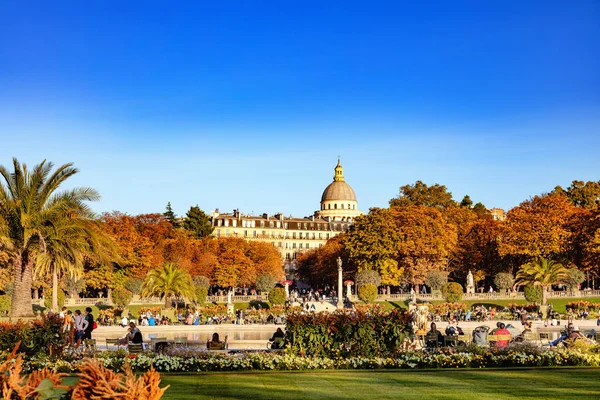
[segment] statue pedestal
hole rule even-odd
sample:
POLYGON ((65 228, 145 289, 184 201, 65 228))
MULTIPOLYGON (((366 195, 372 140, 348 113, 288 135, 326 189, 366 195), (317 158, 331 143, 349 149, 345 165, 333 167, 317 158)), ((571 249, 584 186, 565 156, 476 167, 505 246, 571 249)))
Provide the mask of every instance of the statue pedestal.
POLYGON ((475 287, 473 286, 467 286, 466 291, 467 294, 474 294, 475 292, 475 287))
POLYGON ((231 304, 227 304, 227 311, 228 315, 233 315, 234 313, 234 304, 230 303, 231 304))

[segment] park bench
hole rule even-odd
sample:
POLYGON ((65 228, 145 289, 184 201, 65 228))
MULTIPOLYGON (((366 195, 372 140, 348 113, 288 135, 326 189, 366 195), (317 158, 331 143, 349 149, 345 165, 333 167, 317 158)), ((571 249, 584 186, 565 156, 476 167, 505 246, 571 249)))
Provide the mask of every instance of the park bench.
POLYGON ((111 348, 108 346, 116 346, 118 350, 122 345, 121 342, 121 339, 117 338, 106 338, 106 347, 107 349, 111 348))
POLYGON ((142 353, 144 350, 143 344, 139 343, 140 344, 135 344, 131 343, 127 345, 127 349, 130 354, 135 354, 142 353))

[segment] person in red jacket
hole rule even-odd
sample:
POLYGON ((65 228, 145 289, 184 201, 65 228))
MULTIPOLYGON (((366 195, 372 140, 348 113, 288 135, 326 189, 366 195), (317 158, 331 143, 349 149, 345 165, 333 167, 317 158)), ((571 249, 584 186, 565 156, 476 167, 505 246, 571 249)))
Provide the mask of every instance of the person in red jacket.
MULTIPOLYGON (((498 336, 502 335, 503 336, 507 335, 510 337, 511 333, 510 332, 506 327, 504 323, 499 323, 499 329, 496 330, 494 334, 498 336)), ((497 341, 496 342, 496 347, 499 348, 505 348, 509 344, 510 340, 499 340, 497 341)))

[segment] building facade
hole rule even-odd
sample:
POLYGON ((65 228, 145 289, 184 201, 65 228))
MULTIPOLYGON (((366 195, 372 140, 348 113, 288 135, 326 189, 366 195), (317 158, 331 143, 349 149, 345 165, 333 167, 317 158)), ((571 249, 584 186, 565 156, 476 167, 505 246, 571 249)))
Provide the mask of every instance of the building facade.
POLYGON ((319 209, 310 217, 298 218, 291 216, 286 217, 280 213, 271 215, 265 213, 259 216, 244 214, 237 210, 230 213, 220 213, 218 209, 211 213, 211 223, 214 228, 213 235, 217 237, 236 237, 248 240, 261 241, 269 243, 278 249, 284 261, 287 276, 291 277, 295 269, 297 257, 304 252, 321 247, 330 239, 342 232, 346 231, 353 222, 354 218, 363 214, 358 208, 358 203, 353 189, 345 181, 343 170, 339 160, 334 170, 334 181, 327 186, 322 195, 319 209))

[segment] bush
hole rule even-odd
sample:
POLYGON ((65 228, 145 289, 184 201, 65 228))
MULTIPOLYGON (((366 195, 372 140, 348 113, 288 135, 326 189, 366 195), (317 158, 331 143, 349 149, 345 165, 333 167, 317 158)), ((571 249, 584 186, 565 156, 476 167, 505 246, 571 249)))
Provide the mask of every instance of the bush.
POLYGON ((457 302, 462 300, 463 294, 463 289, 461 285, 455 282, 450 282, 442 285, 442 294, 447 302, 452 302, 450 303, 457 302))
MULTIPOLYGON (((52 290, 53 289, 49 288, 45 290, 43 296, 44 300, 44 305, 47 309, 51 309, 52 307, 52 290)), ((64 306, 65 302, 65 294, 63 290, 59 288, 58 291, 58 308, 60 309, 64 306)))
POLYGON ((256 285, 256 289, 260 292, 268 292, 272 290, 275 286, 277 282, 275 278, 268 274, 262 274, 257 277, 255 287, 256 285))
POLYGON ((200 286, 196 286, 195 289, 195 300, 197 304, 203 305, 207 302, 206 301, 208 294, 208 290, 206 287, 200 286))
POLYGON ((371 284, 362 284, 364 285, 358 287, 358 295, 359 299, 360 299, 366 303, 372 303, 376 301, 377 297, 377 288, 375 285, 371 284))
POLYGON ((111 295, 112 300, 114 305, 122 309, 128 306, 132 300, 133 294, 128 290, 124 287, 118 287, 113 289, 111 295))
POLYGON ((10 352, 20 342, 18 351, 28 357, 36 356, 40 354, 45 354, 51 356, 60 356, 62 353, 63 341, 62 328, 63 320, 57 315, 50 316, 43 314, 41 319, 37 319, 30 322, 0 323, 0 351, 10 352))
POLYGON ((377 287, 381 286, 381 279, 380 275, 377 271, 371 270, 363 270, 358 273, 356 279, 356 283, 357 287, 367 284, 371 284, 377 287))
POLYGON ((425 283, 433 290, 440 290, 444 284, 448 283, 448 273, 443 271, 431 270, 427 276, 425 283))
POLYGON ((274 287, 269 293, 269 302, 273 305, 279 305, 284 304, 286 300, 286 296, 285 289, 280 287, 274 287))
POLYGON ((542 302, 542 290, 540 286, 526 286, 524 289, 524 293, 525 299, 529 302, 531 302, 539 304, 542 302))
POLYGON ((0 315, 5 315, 9 313, 11 309, 12 299, 10 295, 6 294, 2 295, 0 295, 0 315))
POLYGON ((355 356, 384 356, 394 354, 403 348, 406 339, 412 335, 412 315, 405 311, 396 309, 389 312, 379 312, 375 309, 365 312, 358 309, 352 314, 342 312, 326 313, 290 313, 286 318, 286 340, 292 352, 316 356, 342 357, 355 356))

